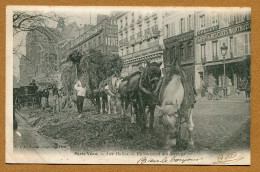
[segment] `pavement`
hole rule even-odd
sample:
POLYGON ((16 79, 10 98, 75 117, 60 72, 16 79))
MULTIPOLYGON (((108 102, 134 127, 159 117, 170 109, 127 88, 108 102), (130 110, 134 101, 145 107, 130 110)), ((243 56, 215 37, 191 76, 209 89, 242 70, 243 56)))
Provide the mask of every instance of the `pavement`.
POLYGON ((25 116, 24 112, 18 111, 20 112, 16 113, 16 119, 18 123, 18 128, 16 132, 14 132, 13 136, 14 146, 14 150, 29 150, 38 149, 36 150, 43 149, 47 149, 45 148, 52 149, 56 149, 57 147, 61 148, 65 148, 67 145, 66 146, 59 144, 59 142, 54 141, 51 139, 43 136, 39 134, 35 128, 31 127, 24 117, 22 116, 25 116))

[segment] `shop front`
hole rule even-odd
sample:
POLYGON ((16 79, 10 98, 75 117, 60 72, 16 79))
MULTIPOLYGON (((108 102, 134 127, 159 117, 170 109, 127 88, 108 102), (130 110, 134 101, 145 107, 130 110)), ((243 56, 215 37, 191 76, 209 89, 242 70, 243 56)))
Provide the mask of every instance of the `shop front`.
POLYGON ((185 33, 168 38, 164 40, 164 44, 165 48, 164 53, 164 68, 166 80, 169 80, 171 76, 168 76, 171 67, 172 67, 175 60, 177 57, 179 61, 180 60, 181 65, 183 68, 187 77, 193 84, 194 87, 195 85, 195 81, 194 79, 195 71, 194 44, 194 31, 190 31, 185 33))
POLYGON ((224 63, 223 61, 214 63, 209 63, 205 65, 204 66, 204 82, 205 86, 209 88, 213 88, 218 87, 221 91, 225 86, 225 82, 226 82, 227 91, 227 95, 235 94, 239 91, 243 91, 245 86, 245 83, 250 81, 250 66, 251 60, 249 56, 245 56, 247 57, 228 60, 225 63, 225 67, 226 79, 225 81, 224 71, 224 63))

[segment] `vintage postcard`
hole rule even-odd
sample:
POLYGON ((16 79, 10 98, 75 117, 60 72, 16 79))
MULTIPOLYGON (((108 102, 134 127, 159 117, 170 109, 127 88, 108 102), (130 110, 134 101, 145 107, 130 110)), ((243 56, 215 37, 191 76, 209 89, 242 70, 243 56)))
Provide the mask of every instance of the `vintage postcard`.
POLYGON ((157 7, 92 7, 42 6, 7 6, 6 16, 6 163, 79 164, 131 164, 190 165, 250 165, 251 73, 251 8, 244 8, 157 7))

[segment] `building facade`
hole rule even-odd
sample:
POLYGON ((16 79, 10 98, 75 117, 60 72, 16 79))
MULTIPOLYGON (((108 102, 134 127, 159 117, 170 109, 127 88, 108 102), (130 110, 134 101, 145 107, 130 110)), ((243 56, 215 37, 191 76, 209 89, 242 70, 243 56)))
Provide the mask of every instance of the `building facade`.
POLYGON ((223 88, 227 87, 228 94, 236 93, 239 88, 241 88, 244 82, 250 80, 251 56, 251 10, 241 8, 240 10, 218 11, 197 11, 195 17, 196 26, 195 29, 195 49, 196 53, 195 82, 196 89, 199 90, 204 86, 210 88, 215 88, 216 86, 223 88), (228 48, 224 59, 221 53, 221 48, 224 43, 228 48), (224 60, 225 62, 225 66, 226 80, 224 77, 224 60))
POLYGON ((136 71, 138 71, 140 66, 146 66, 146 61, 162 61, 163 51, 162 52, 163 46, 162 25, 162 13, 158 12, 149 13, 145 13, 133 11, 129 12, 118 12, 116 15, 118 27, 118 51, 119 55, 122 59, 124 64, 123 69, 121 75, 126 76, 136 71))
POLYGON ((195 11, 173 11, 164 15, 164 42, 164 67, 165 73, 169 73, 166 71, 169 70, 173 64, 173 63, 176 58, 179 58, 182 66, 185 71, 185 73, 190 81, 195 85, 194 77, 195 77, 195 51, 194 41, 195 15, 195 11))
POLYGON ((116 54, 118 53, 117 44, 118 41, 117 36, 118 38, 117 31, 117 26, 116 21, 114 17, 107 17, 95 26, 94 26, 90 29, 79 36, 72 41, 71 48, 72 51, 76 50, 81 51, 88 53, 89 48, 90 49, 94 49, 100 51, 102 54, 107 55, 116 54))
POLYGON ((39 31, 34 30, 27 33, 26 38, 26 56, 21 57, 20 64, 20 81, 21 85, 28 85, 34 78, 38 83, 51 82, 59 80, 60 74, 62 70, 60 64, 61 61, 67 58, 70 47, 70 42, 74 37, 78 28, 75 22, 66 26, 63 20, 60 20, 58 23, 56 28, 44 28, 44 30, 48 31, 52 34, 48 36, 47 35, 39 31))

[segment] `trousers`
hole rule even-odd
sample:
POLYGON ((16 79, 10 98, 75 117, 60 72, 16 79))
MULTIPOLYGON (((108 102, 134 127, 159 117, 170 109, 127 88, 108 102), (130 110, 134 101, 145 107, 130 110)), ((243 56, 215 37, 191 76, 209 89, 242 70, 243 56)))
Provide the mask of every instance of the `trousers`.
POLYGON ((83 109, 84 96, 77 96, 77 109, 79 113, 82 113, 83 109))

